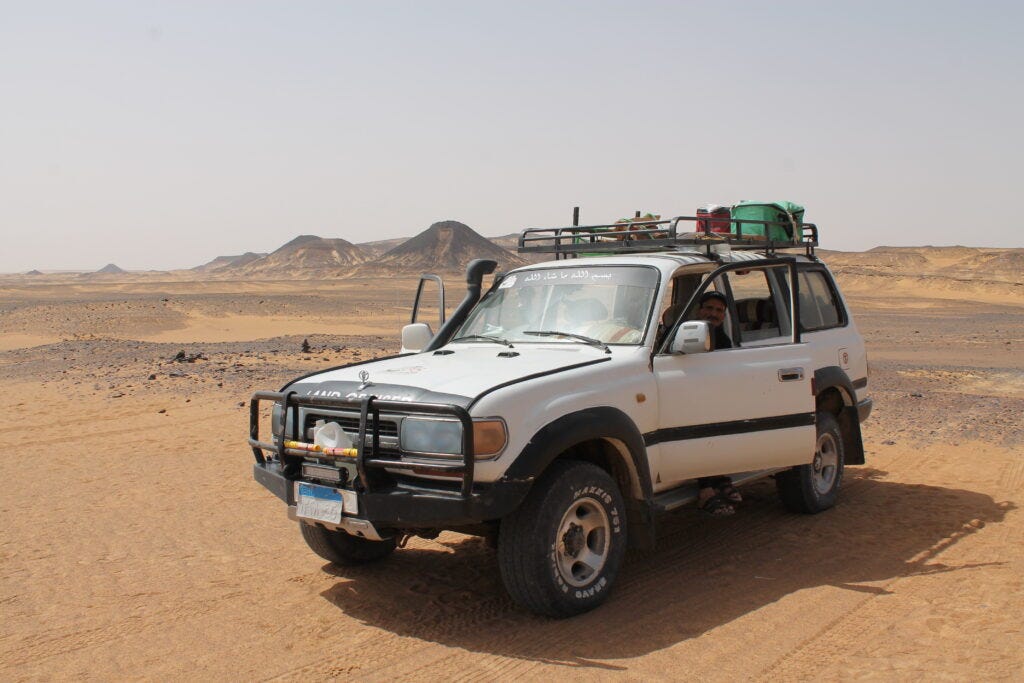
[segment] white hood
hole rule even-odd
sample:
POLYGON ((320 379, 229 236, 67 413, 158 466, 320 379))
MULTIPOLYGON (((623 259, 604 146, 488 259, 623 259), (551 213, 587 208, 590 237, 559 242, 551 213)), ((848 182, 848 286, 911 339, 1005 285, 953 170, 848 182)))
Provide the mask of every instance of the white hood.
POLYGON ((602 349, 581 344, 517 344, 511 348, 491 343, 455 343, 437 351, 414 354, 325 371, 297 381, 287 388, 300 394, 355 398, 370 394, 385 400, 434 401, 449 401, 457 397, 471 398, 504 383, 577 365, 612 359, 602 349))

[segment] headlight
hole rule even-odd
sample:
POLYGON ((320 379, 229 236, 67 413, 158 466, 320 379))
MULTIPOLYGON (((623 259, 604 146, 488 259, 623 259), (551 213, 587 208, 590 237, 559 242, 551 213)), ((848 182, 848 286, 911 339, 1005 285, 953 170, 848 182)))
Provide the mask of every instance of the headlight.
POLYGON ((402 422, 400 436, 400 446, 402 450, 413 453, 455 455, 462 454, 462 430, 461 423, 456 421, 419 418, 405 418, 402 422))
MULTIPOLYGON (((452 420, 410 417, 402 421, 400 436, 400 447, 405 452, 430 455, 458 455, 462 453, 462 426, 460 422, 452 420)), ((507 442, 507 432, 504 422, 499 419, 474 420, 474 449, 476 457, 489 457, 499 454, 504 448, 507 442)))

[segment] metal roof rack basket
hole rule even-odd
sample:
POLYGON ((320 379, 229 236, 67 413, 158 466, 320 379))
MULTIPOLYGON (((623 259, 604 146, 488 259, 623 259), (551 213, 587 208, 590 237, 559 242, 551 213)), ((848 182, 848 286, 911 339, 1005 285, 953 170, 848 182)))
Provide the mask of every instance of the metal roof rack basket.
POLYGON ((679 216, 665 220, 652 220, 640 218, 624 223, 584 226, 575 225, 551 228, 531 228, 523 230, 518 240, 518 253, 554 254, 556 260, 584 256, 675 251, 706 251, 709 257, 722 248, 716 245, 727 245, 730 250, 758 250, 770 255, 780 249, 804 249, 809 258, 814 258, 814 249, 818 244, 818 230, 815 224, 794 221, 790 223, 732 218, 730 232, 712 232, 712 222, 693 216, 679 216), (766 238, 764 234, 778 234, 779 227, 793 239, 781 240, 766 238))

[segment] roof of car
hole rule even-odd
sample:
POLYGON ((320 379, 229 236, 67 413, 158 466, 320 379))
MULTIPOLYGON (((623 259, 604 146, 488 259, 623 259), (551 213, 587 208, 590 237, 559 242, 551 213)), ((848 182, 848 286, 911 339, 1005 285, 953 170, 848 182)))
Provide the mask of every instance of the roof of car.
MULTIPOLYGON (((697 264, 715 264, 716 260, 709 258, 705 252, 675 250, 663 252, 650 252, 639 254, 616 254, 549 261, 525 266, 518 268, 513 272, 524 270, 555 268, 573 268, 603 266, 641 265, 655 267, 661 270, 673 270, 679 266, 697 264)), ((759 260, 769 258, 764 252, 746 251, 729 251, 717 255, 721 262, 730 263, 759 260)), ((802 261, 808 260, 803 254, 784 254, 802 261)))

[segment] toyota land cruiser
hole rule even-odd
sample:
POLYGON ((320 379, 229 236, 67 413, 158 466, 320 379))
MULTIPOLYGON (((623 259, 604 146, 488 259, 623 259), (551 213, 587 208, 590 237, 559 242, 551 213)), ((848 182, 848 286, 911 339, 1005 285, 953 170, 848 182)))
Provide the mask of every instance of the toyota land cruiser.
POLYGON ((484 293, 483 278, 495 270, 496 262, 477 260, 468 265, 466 297, 436 332, 415 319, 403 329, 401 354, 329 369, 296 379, 277 392, 257 392, 250 401, 250 433, 255 479, 284 502, 312 551, 340 566, 383 559, 410 535, 434 537, 443 529, 484 536, 495 542, 500 573, 511 598, 532 611, 565 617, 595 608, 610 592, 627 546, 652 547, 659 516, 696 501, 696 478, 729 474, 735 484, 773 475, 783 504, 795 512, 818 513, 835 505, 845 466, 864 463, 860 424, 871 411, 864 344, 833 277, 815 253, 819 234, 815 224, 795 223, 786 242, 745 234, 741 224, 730 234, 680 231, 694 217, 679 217, 612 234, 620 225, 524 230, 519 241, 519 252, 552 254, 553 260, 495 275, 484 293), (712 350, 713 328, 694 316, 698 299, 709 289, 723 293, 728 301, 725 326, 734 347, 712 350), (263 401, 273 402, 269 441, 259 434, 263 401))

